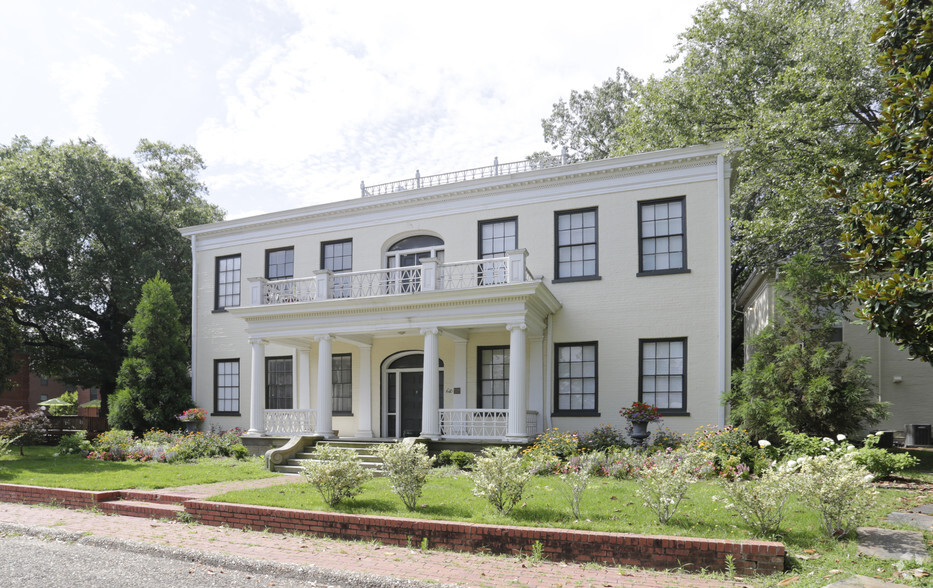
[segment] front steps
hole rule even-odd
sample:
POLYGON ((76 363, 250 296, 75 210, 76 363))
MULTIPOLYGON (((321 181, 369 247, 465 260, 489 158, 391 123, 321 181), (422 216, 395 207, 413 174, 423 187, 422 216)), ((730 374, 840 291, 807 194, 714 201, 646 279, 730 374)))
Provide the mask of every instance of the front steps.
POLYGON ((184 511, 183 503, 191 498, 188 496, 165 493, 127 490, 119 491, 120 499, 99 502, 98 509, 102 512, 127 516, 156 519, 177 520, 184 511))
MULTIPOLYGON (((395 443, 395 441, 371 441, 341 440, 320 440, 317 444, 343 448, 349 448, 354 450, 359 458, 364 468, 371 470, 375 476, 381 476, 383 463, 375 454, 375 447, 385 443, 395 443)), ((274 471, 285 474, 296 475, 301 474, 304 463, 314 461, 313 454, 314 445, 307 445, 284 464, 274 466, 274 471)))

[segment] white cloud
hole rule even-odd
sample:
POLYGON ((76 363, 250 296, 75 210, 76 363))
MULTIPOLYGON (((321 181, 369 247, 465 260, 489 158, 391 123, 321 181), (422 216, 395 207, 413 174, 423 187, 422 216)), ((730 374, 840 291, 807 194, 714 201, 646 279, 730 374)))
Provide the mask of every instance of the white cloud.
POLYGON ((73 128, 68 134, 74 136, 94 136, 104 142, 109 133, 102 125, 99 118, 101 97, 112 79, 122 77, 122 73, 116 65, 99 55, 90 54, 79 57, 76 61, 55 63, 50 66, 50 75, 58 90, 61 101, 71 115, 73 128))
POLYGON ((135 62, 156 54, 169 51, 178 40, 178 36, 167 22, 146 13, 137 12, 128 14, 124 17, 129 23, 135 43, 128 48, 135 62))

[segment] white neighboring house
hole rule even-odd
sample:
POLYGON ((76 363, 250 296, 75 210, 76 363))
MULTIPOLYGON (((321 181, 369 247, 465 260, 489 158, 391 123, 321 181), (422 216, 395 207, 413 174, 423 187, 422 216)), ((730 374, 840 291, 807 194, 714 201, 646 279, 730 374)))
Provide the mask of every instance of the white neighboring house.
MULTIPOLYGON (((911 445, 930 444, 929 434, 917 430, 914 426, 929 427, 933 422, 933 366, 921 360, 910 360, 908 353, 884 337, 869 331, 865 325, 853 323, 841 317, 836 325, 834 340, 846 343, 851 349, 853 358, 866 357, 870 359, 866 369, 874 384, 876 400, 889 403, 890 417, 873 428, 880 430, 886 430, 906 433, 907 443, 911 445)), ((774 319, 776 271, 766 272, 755 272, 736 297, 736 307, 743 309, 745 320, 744 335, 747 342, 774 319)), ((745 353, 747 362, 750 352, 746 342, 745 353)))
POLYGON ((730 385, 729 208, 730 166, 722 143, 572 164, 560 160, 503 164, 367 187, 354 199, 182 229, 193 251, 193 398, 208 411, 210 425, 247 428, 249 436, 273 438, 301 434, 372 439, 418 436, 437 441, 526 442, 548 427, 584 432, 602 423, 625 426, 618 410, 638 399, 659 406, 669 428, 687 433, 702 425, 724 423, 720 394, 730 385))

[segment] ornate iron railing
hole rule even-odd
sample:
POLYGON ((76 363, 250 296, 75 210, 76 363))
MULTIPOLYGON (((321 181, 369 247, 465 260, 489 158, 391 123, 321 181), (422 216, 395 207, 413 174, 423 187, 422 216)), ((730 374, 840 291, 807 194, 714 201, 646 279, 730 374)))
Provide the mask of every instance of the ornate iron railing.
POLYGON ((361 196, 368 197, 394 193, 420 188, 436 186, 477 179, 506 175, 559 166, 567 164, 570 160, 565 149, 560 156, 539 156, 515 162, 501 163, 495 157, 493 165, 424 176, 420 176, 420 171, 416 171, 416 176, 412 178, 368 186, 361 182, 361 196))
MULTIPOLYGON (((448 439, 500 439, 506 436, 508 424, 509 409, 439 409, 441 436, 448 439)), ((529 410, 526 415, 526 435, 533 437, 537 435, 537 420, 538 412, 529 410)))
POLYGON ((265 434, 270 435, 286 435, 309 434, 313 432, 316 425, 316 411, 308 409, 301 410, 283 409, 267 410, 264 415, 265 434))

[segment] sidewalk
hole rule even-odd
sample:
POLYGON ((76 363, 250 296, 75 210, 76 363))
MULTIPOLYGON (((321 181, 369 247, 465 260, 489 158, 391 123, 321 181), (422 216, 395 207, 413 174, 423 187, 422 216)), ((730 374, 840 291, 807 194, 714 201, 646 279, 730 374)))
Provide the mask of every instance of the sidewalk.
MULTIPOLYGON (((276 564, 292 564, 339 572, 370 574, 409 580, 477 587, 510 586, 552 586, 603 587, 607 586, 688 587, 739 586, 743 584, 704 579, 690 575, 561 563, 455 552, 423 551, 416 545, 406 548, 369 543, 337 541, 331 539, 240 530, 91 512, 7 503, 0 503, 0 531, 38 533, 50 529, 107 539, 119 546, 123 542, 129 549, 134 543, 163 548, 175 548, 276 564)), ((225 483, 169 489, 165 491, 200 498, 234 489, 298 482, 302 479, 296 477, 225 483)))

